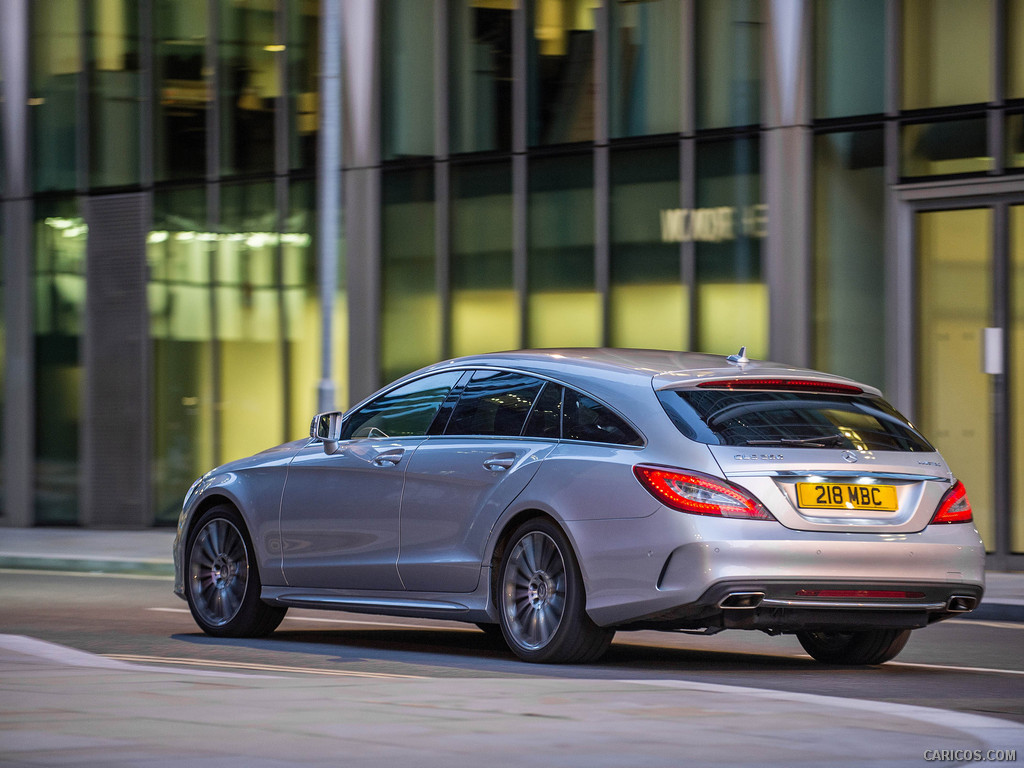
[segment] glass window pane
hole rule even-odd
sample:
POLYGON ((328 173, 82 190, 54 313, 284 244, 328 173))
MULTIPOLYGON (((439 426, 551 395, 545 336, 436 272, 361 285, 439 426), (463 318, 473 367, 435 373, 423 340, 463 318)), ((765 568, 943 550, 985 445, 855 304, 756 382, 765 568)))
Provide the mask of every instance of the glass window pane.
POLYGON ((426 434, 439 408, 451 389, 462 376, 463 371, 452 371, 421 378, 393 390, 375 399, 347 418, 342 433, 342 439, 417 436, 426 434))
POLYGON ((902 108, 913 109, 987 102, 993 100, 992 85, 992 0, 903 0, 903 45, 902 108))
POLYGON ((885 384, 885 345, 879 342, 886 337, 884 238, 885 204, 884 147, 883 130, 879 128, 859 132, 826 134, 815 137, 814 213, 815 291, 814 337, 815 341, 815 367, 881 387, 885 384))
POLYGON ((623 347, 685 349, 689 342, 689 291, 682 282, 680 248, 684 235, 680 223, 692 213, 680 210, 679 155, 677 144, 667 147, 612 151, 610 164, 611 190, 609 330, 611 345, 623 347))
POLYGON ((34 181, 35 191, 72 190, 76 187, 77 154, 76 149, 76 119, 78 112, 76 93, 81 64, 81 29, 76 0, 36 0, 28 5, 32 31, 31 52, 30 95, 34 181))
POLYGON ((382 307, 382 363, 384 380, 391 380, 441 358, 440 304, 436 286, 434 199, 434 175, 432 165, 423 168, 385 171, 383 181, 382 267, 383 292, 382 307))
POLYGON ((993 447, 989 376, 982 371, 982 329, 990 324, 992 303, 991 278, 993 265, 992 242, 993 210, 983 208, 917 213, 918 321, 917 365, 918 387, 918 425, 943 455, 955 475, 964 482, 973 508, 975 522, 989 550, 994 546, 993 471, 993 447))
POLYGON ((759 143, 755 138, 701 143, 697 152, 697 207, 684 224, 684 235, 692 238, 696 244, 697 278, 697 350, 730 355, 746 345, 750 357, 764 357, 768 349, 768 292, 762 276, 761 245, 766 234, 767 210, 761 201, 759 143))
POLYGON ((594 134, 594 53, 595 11, 601 0, 536 0, 531 6, 533 13, 533 34, 530 39, 529 67, 530 71, 529 145, 545 145, 593 140, 594 134))
POLYGON ((453 356, 519 348, 520 344, 520 311, 513 283, 511 162, 472 165, 453 165, 451 171, 451 331, 450 346, 453 356))
POLYGON ((87 231, 74 199, 39 199, 35 205, 35 353, 36 435, 35 492, 35 524, 75 524, 78 517, 79 432, 82 422, 80 409, 82 372, 80 351, 85 299, 85 262, 87 231))
POLYGON ((157 522, 175 522, 184 495, 195 478, 215 465, 213 428, 215 421, 215 393, 213 377, 212 339, 211 240, 200 235, 208 231, 204 188, 158 192, 154 198, 153 227, 146 244, 149 267, 148 301, 152 344, 153 428, 153 490, 157 522))
POLYGON ((280 71, 277 62, 285 47, 277 37, 273 3, 239 3, 235 0, 214 0, 221 4, 219 54, 222 77, 218 94, 221 118, 221 172, 226 175, 272 171, 274 160, 274 118, 275 100, 281 93, 280 71))
POLYGON ((1006 122, 1006 141, 1007 145, 1005 162, 1008 167, 1019 168, 1024 168, 1024 112, 1007 115, 1006 122))
POLYGON ((531 162, 529 176, 529 252, 528 345, 534 347, 591 346, 600 345, 601 329, 600 301, 594 283, 594 224, 593 161, 590 153, 583 155, 541 158, 531 162))
POLYGON ((286 3, 285 7, 288 14, 287 26, 289 39, 287 47, 289 82, 290 89, 289 96, 290 105, 289 114, 290 168, 295 169, 314 169, 316 165, 316 153, 318 126, 319 73, 320 69, 319 52, 319 34, 320 24, 318 3, 286 3))
POLYGON ((1006 98, 1024 98, 1024 0, 1006 0, 1007 22, 1004 26, 1007 36, 1005 43, 1007 54, 1006 79, 1006 98))
POLYGON ((385 159, 412 156, 432 156, 434 152, 434 3, 418 0, 385 0, 382 6, 382 151, 385 159))
POLYGON ((92 0, 89 21, 89 146, 90 185, 94 187, 130 185, 139 182, 140 120, 140 93, 138 24, 139 4, 133 0, 92 0))
POLYGON ((1010 428, 1011 440, 1010 452, 1011 462, 1011 551, 1015 553, 1024 553, 1024 205, 1010 206, 1010 263, 1012 287, 1011 298, 1010 357, 1011 362, 1009 383, 1011 395, 1010 410, 1012 421, 1010 428))
POLYGON ((510 149, 512 141, 511 103, 512 99, 512 44, 513 12, 518 6, 516 0, 498 3, 487 0, 448 0, 449 28, 450 150, 455 153, 510 149))
POLYGON ((625 421, 606 406, 583 394, 566 388, 563 403, 563 439, 626 445, 642 445, 642 439, 625 421))
POLYGON ((536 401, 523 432, 524 436, 536 437, 550 439, 560 439, 561 433, 562 386, 549 381, 536 401))
POLYGON ((222 196, 222 236, 216 240, 213 270, 215 285, 215 333, 219 340, 221 416, 221 460, 232 460, 286 440, 281 299, 279 288, 280 237, 277 233, 273 183, 224 185, 222 196))
POLYGON ((906 177, 915 176, 986 172, 994 166, 994 161, 987 151, 987 122, 984 116, 980 117, 931 123, 908 124, 901 127, 902 161, 901 174, 906 177))
POLYGON ((542 381, 530 376, 506 372, 478 371, 466 387, 445 430, 445 435, 471 435, 518 436, 522 431, 533 402, 543 385, 542 381))
POLYGON ((885 54, 886 8, 885 0, 821 0, 814 5, 815 21, 815 113, 818 118, 829 118, 851 115, 883 113, 885 109, 885 54))
POLYGON ((681 125, 681 60, 682 4, 675 0, 656 0, 639 4, 631 0, 618 0, 608 8, 613 17, 611 37, 609 89, 610 136, 618 137, 677 132, 681 125))
POLYGON ((758 0, 697 0, 697 128, 710 128, 758 124, 760 120, 762 5, 758 0))
POLYGON ((206 176, 207 114, 211 99, 211 86, 204 67, 207 30, 206 0, 161 0, 154 5, 155 23, 156 112, 154 120, 154 169, 157 180, 192 178, 201 179, 206 176))

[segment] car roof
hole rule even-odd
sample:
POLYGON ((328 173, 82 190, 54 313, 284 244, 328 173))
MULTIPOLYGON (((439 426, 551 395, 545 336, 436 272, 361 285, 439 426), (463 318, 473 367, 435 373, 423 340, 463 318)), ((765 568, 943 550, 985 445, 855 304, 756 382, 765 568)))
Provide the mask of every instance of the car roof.
POLYGON ((870 394, 881 394, 876 388, 830 374, 768 361, 748 360, 744 357, 737 360, 720 355, 667 350, 611 348, 559 348, 555 349, 535 349, 490 353, 457 358, 433 365, 424 370, 435 371, 453 367, 507 367, 557 378, 567 377, 576 382, 608 383, 611 379, 623 384, 642 384, 659 390, 685 388, 702 381, 751 377, 792 378, 857 385, 870 394))

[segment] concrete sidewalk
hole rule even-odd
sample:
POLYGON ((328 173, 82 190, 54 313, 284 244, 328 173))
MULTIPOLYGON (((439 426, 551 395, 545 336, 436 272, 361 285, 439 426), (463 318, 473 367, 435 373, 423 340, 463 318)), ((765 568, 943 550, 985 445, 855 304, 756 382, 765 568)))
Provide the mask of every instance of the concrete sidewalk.
MULTIPOLYGON (((0 528, 0 568, 153 575, 170 577, 174 574, 171 549, 175 533, 174 529, 124 530, 104 530, 69 528, 0 528)), ((1024 621, 1024 573, 989 571, 986 577, 986 592, 980 607, 963 618, 1007 621, 1024 621)))

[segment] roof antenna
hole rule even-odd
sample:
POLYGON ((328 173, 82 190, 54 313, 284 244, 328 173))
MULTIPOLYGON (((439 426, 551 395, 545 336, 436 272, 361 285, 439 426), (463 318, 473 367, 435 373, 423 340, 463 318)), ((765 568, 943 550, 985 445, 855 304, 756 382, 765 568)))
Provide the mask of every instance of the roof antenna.
POLYGON ((728 362, 742 365, 750 362, 746 355, 747 346, 742 346, 740 349, 738 354, 731 355, 726 358, 728 362))

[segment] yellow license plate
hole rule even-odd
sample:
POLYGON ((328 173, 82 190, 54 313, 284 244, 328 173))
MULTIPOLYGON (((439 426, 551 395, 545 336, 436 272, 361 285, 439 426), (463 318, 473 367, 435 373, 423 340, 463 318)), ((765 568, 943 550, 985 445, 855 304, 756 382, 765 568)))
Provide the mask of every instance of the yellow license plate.
POLYGON ((895 486, 866 484, 814 483, 797 483, 798 504, 801 508, 894 511, 898 508, 895 486))

